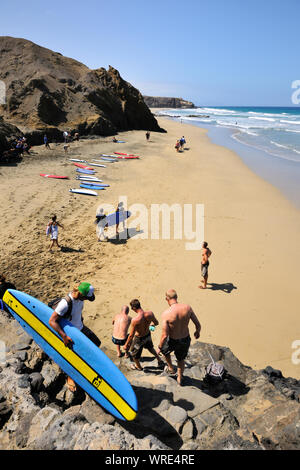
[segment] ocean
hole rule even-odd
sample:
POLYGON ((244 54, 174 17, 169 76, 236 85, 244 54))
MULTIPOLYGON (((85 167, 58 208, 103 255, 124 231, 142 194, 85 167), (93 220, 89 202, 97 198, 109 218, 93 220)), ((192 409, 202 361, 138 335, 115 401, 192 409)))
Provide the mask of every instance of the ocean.
POLYGON ((168 109, 156 110, 156 114, 168 116, 174 119, 208 129, 208 136, 213 142, 227 147, 237 152, 248 166, 260 176, 279 188, 296 206, 300 208, 300 107, 207 107, 189 109, 168 109))

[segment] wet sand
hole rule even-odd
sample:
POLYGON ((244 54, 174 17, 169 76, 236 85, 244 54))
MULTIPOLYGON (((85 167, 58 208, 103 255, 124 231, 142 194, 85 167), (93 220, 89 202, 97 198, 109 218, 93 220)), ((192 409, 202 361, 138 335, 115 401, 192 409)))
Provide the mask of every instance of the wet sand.
MULTIPOLYGON (((0 269, 18 288, 46 302, 59 295, 65 295, 76 282, 82 280, 89 281, 95 286, 96 300, 84 306, 84 322, 96 332, 106 347, 114 351, 115 347, 111 342, 112 320, 123 304, 128 304, 132 298, 139 298, 143 308, 153 310, 159 321, 162 311, 166 309, 165 291, 172 287, 178 291, 179 301, 191 304, 202 325, 201 340, 229 347, 246 364, 259 369, 269 365, 282 370, 284 375, 300 378, 300 365, 292 364, 292 342, 300 338, 298 305, 300 253, 299 238, 300 214, 278 190, 254 174, 234 152, 210 142, 204 130, 188 125, 160 118, 159 124, 169 131, 165 134, 151 133, 150 142, 146 141, 144 130, 119 133, 118 138, 127 142, 115 145, 109 137, 71 143, 69 155, 64 155, 63 146, 51 144, 52 151, 35 146, 33 156, 24 156, 23 161, 15 167, 0 167, 1 211, 0 247, 1 253, 0 269), (140 239, 136 229, 145 229, 137 219, 130 217, 128 225, 131 238, 98 243, 96 234, 95 215, 101 204, 112 204, 115 208, 121 196, 127 196, 128 206, 141 203, 150 211, 151 204, 193 204, 204 204, 205 216, 205 237, 212 251, 207 290, 200 290, 200 251, 186 251, 186 240, 169 239, 140 239), (90 162, 101 153, 109 154, 115 151, 132 153, 142 156, 140 160, 107 163, 105 169, 97 168, 97 176, 111 186, 96 198, 69 193, 69 188, 80 187, 75 178, 75 167, 67 158, 80 158, 90 162), (54 213, 64 226, 59 232, 59 239, 62 249, 49 252, 49 240, 45 234, 46 223, 54 213), (180 154, 175 151, 175 141, 183 135, 187 138, 186 150, 180 154), (70 180, 43 179, 39 173, 59 174, 69 176, 70 180)), ((159 341, 160 329, 160 325, 152 335, 156 347, 159 341)))

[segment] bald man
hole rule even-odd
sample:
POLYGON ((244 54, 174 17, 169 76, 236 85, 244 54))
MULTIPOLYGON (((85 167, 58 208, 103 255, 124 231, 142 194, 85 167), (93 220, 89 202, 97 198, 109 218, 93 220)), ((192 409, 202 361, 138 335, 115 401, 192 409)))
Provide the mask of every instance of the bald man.
POLYGON ((190 305, 178 303, 177 294, 174 289, 169 289, 166 294, 166 300, 170 307, 162 313, 162 333, 158 348, 158 352, 163 354, 167 363, 167 371, 171 374, 175 374, 175 370, 171 358, 171 352, 174 352, 177 360, 177 381, 179 385, 182 385, 185 363, 184 361, 187 356, 191 340, 188 326, 191 319, 195 326, 194 336, 197 340, 200 336, 201 326, 199 321, 192 309, 190 305))
MULTIPOLYGON (((120 346, 124 346, 127 340, 128 336, 128 330, 132 319, 129 315, 129 306, 125 305, 121 307, 121 312, 114 317, 113 323, 113 329, 112 342, 116 345, 118 357, 122 357, 123 353, 121 351, 120 346)), ((127 350, 124 356, 129 358, 127 350)))

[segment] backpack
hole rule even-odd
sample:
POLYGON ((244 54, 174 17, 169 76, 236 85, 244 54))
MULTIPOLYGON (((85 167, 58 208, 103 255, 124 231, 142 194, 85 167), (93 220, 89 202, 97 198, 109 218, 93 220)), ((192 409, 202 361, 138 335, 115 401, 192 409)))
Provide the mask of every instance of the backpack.
POLYGON ((214 384, 221 382, 225 377, 225 370, 223 365, 219 363, 213 362, 211 362, 206 368, 206 375, 205 379, 209 382, 213 384, 214 384))
POLYGON ((54 310, 55 310, 60 301, 64 299, 67 303, 68 304, 68 308, 67 312, 63 315, 63 318, 70 320, 71 320, 72 316, 71 314, 72 312, 72 300, 70 296, 68 295, 62 298, 60 297, 58 297, 54 299, 48 303, 48 306, 54 310))

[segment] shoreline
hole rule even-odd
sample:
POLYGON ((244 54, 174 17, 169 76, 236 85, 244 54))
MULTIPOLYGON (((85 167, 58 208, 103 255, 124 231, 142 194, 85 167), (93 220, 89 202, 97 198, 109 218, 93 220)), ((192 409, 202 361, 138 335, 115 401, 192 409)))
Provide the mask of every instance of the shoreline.
MULTIPOLYGON (((36 148, 40 156, 25 157, 21 164, 13 168, 2 167, 0 178, 4 191, 3 202, 6 231, 1 233, 1 268, 12 282, 18 279, 17 287, 34 295, 45 301, 68 292, 76 280, 87 280, 96 287, 96 301, 84 308, 86 324, 96 332, 107 349, 114 350, 111 340, 112 319, 124 303, 128 304, 132 298, 139 298, 143 308, 153 310, 158 319, 165 308, 164 293, 170 286, 177 290, 180 301, 190 303, 202 324, 202 332, 200 340, 229 347, 243 363, 257 369, 270 365, 282 370, 284 375, 300 378, 300 366, 292 363, 292 342, 297 339, 298 316, 296 312, 300 255, 298 236, 300 225, 300 213, 282 195, 279 190, 252 172, 235 152, 210 142, 207 131, 195 126, 158 117, 159 124, 167 129, 167 134, 151 133, 150 142, 145 142, 145 131, 131 131, 118 134, 127 144, 118 145, 98 139, 71 144, 71 154, 65 157, 61 145, 48 152, 41 147, 36 148), (97 207, 104 203, 116 204, 121 195, 127 196, 129 205, 138 203, 150 208, 151 204, 205 204, 205 236, 213 252, 209 274, 209 288, 203 293, 198 287, 200 279, 200 252, 185 250, 185 240, 139 239, 135 236, 123 243, 97 243, 94 221, 97 207), (71 195, 67 189, 75 187, 74 168, 67 158, 81 158, 89 161, 101 152, 109 153, 114 151, 129 152, 142 156, 141 160, 112 163, 96 175, 112 186, 106 191, 101 191, 97 199, 71 195), (56 213, 66 229, 60 232, 60 240, 66 251, 49 253, 44 228, 51 213, 56 213), (42 179, 38 174, 51 172, 70 176, 72 180, 65 182, 42 179), (188 150, 181 154, 176 154, 174 143, 182 134, 186 137, 188 150), (287 248, 293 253, 282 258, 282 252, 287 248)), ((153 334, 154 346, 159 343, 160 325, 153 334)), ((129 219, 129 227, 135 228, 135 219, 129 219)))

